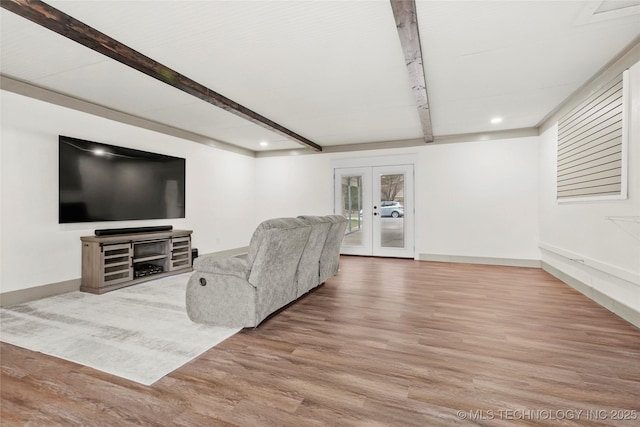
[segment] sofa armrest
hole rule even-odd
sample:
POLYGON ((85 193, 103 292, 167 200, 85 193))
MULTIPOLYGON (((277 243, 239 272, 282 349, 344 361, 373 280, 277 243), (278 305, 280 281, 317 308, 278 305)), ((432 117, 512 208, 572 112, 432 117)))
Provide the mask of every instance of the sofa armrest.
POLYGON ((239 277, 246 280, 250 271, 246 256, 242 256, 225 258, 220 259, 213 256, 204 256, 194 259, 194 270, 208 273, 239 277))

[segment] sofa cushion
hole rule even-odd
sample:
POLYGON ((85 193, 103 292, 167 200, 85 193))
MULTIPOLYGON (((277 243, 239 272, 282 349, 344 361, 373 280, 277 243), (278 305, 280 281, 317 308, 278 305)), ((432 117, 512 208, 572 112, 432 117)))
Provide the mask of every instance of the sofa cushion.
POLYGON ((249 251, 247 257, 248 264, 251 266, 254 262, 261 245, 261 243, 269 230, 286 229, 291 229, 307 225, 302 220, 294 218, 275 218, 273 219, 266 220, 259 224, 252 236, 249 246, 249 251))
POLYGON ((282 218, 277 220, 270 220, 254 234, 248 256, 249 262, 252 262, 248 280, 256 289, 256 319, 263 319, 272 312, 296 299, 297 293, 296 273, 305 246, 308 240, 311 228, 302 221, 294 218, 282 218))
POLYGON ((213 257, 203 256, 195 259, 193 266, 195 270, 209 273, 234 276, 247 279, 250 269, 246 256, 238 256, 220 259, 216 259, 213 257))
POLYGON ((332 223, 327 218, 320 216, 299 216, 299 218, 312 227, 308 241, 301 258, 296 278, 298 289, 298 297, 320 284, 320 258, 332 223))

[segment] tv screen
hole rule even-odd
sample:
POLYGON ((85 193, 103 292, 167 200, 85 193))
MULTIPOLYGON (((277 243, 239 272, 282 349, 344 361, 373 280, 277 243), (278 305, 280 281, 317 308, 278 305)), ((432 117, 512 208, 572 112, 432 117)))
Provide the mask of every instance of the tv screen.
POLYGON ((59 223, 69 223, 179 218, 185 218, 185 159, 78 139, 59 135, 59 223))

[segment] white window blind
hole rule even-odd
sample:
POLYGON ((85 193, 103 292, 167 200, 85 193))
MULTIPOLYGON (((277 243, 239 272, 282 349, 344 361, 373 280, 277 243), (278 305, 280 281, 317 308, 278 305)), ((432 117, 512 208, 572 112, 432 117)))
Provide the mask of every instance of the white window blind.
POLYGON ((569 200, 599 198, 626 198, 626 146, 623 142, 624 126, 624 88, 623 75, 621 74, 592 95, 559 120, 558 127, 557 182, 557 200, 569 200))

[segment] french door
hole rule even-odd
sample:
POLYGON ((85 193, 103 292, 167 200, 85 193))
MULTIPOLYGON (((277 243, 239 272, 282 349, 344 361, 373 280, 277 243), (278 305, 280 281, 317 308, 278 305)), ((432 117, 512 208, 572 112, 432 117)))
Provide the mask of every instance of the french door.
POLYGON ((349 220, 341 249, 342 254, 414 258, 414 165, 394 165, 392 166, 334 168, 335 193, 334 212, 343 215, 349 220))

